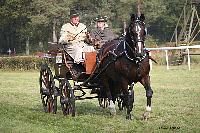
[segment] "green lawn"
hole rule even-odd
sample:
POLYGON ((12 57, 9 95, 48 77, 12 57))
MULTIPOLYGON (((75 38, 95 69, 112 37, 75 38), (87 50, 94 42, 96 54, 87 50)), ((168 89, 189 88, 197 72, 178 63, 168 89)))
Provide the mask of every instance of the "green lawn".
POLYGON ((134 116, 134 120, 125 120, 125 111, 121 111, 117 110, 117 115, 114 117, 110 117, 108 109, 102 109, 97 105, 97 99, 80 101, 76 101, 76 117, 64 116, 61 111, 60 104, 57 114, 50 114, 44 113, 42 108, 39 91, 39 83, 38 85, 39 72, 36 71, 32 72, 11 72, 0 70, 0 133, 9 133, 11 132, 16 133, 20 132, 29 133, 50 133, 61 132, 65 133, 70 132, 76 132, 78 133, 83 132, 87 133, 102 132, 176 132, 182 132, 191 133, 200 131, 200 67, 196 65, 197 66, 191 66, 191 70, 189 71, 186 66, 170 67, 170 70, 166 70, 166 66, 153 66, 153 70, 151 72, 151 80, 154 93, 153 97, 151 118, 147 121, 141 120, 141 117, 145 110, 146 100, 144 88, 139 83, 135 87, 135 101, 133 114, 134 116))

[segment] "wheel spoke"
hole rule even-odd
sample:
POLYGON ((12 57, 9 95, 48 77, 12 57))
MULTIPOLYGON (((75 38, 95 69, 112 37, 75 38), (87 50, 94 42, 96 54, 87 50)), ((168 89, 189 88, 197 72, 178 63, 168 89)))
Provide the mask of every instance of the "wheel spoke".
POLYGON ((53 80, 53 76, 51 71, 49 67, 47 65, 43 65, 41 66, 40 75, 40 81, 39 79, 40 84, 41 96, 43 108, 44 108, 45 112, 52 113, 56 113, 57 109, 57 96, 54 96, 54 91, 55 85, 53 80))
POLYGON ((64 115, 68 115, 72 114, 70 115, 75 116, 75 99, 73 91, 71 86, 70 85, 68 80, 65 80, 61 82, 61 87, 59 88, 62 88, 61 93, 61 98, 60 96, 61 100, 60 99, 61 103, 62 110, 64 115), (65 101, 66 102, 63 102, 61 101, 65 101))

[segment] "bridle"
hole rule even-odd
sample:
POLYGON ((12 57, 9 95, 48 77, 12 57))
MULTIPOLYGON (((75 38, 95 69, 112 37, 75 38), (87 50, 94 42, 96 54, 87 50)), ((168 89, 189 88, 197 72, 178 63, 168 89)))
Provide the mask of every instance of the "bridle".
POLYGON ((144 24, 145 25, 143 21, 137 20, 135 20, 135 21, 131 23, 128 29, 129 33, 131 34, 131 38, 133 39, 135 38, 132 38, 136 36, 133 34, 137 34, 137 37, 138 41, 144 42, 144 39, 143 38, 139 36, 141 31, 143 30, 145 36, 145 31, 146 33, 144 24), (135 29, 135 31, 131 30, 134 29, 135 29), (142 26, 143 26, 144 26, 143 28, 142 26))
POLYGON ((137 61, 141 61, 143 58, 144 60, 145 54, 142 48, 144 48, 144 37, 142 37, 140 36, 140 32, 144 32, 145 33, 145 29, 140 26, 144 23, 143 22, 139 20, 135 20, 135 21, 131 23, 127 30, 128 30, 128 34, 129 34, 128 36, 130 37, 132 44, 128 44, 131 42, 127 42, 126 38, 124 41, 124 44, 123 45, 125 54, 128 59, 132 61, 137 60, 137 61), (132 55, 129 53, 133 53, 132 55), (135 31, 132 30, 135 29, 135 31), (143 30, 144 30, 144 31, 140 31, 143 30), (134 46, 131 46, 132 45, 134 46), (128 52, 129 51, 131 52, 128 52))

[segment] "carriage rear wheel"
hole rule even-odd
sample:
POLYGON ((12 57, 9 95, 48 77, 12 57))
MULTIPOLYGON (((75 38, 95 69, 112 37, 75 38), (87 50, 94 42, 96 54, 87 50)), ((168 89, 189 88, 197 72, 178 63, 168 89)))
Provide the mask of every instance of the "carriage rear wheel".
POLYGON ((74 91, 71 86, 68 80, 65 79, 61 81, 60 86, 61 93, 60 97, 60 101, 62 109, 64 115, 69 115, 71 114, 74 118, 75 114, 75 98, 74 91))
POLYGON ((50 69, 47 64, 43 64, 41 67, 40 72, 39 85, 40 83, 40 91, 42 102, 43 107, 45 112, 52 113, 54 113, 55 114, 57 110, 57 96, 55 90, 56 92, 55 85, 55 84, 52 73, 50 69))

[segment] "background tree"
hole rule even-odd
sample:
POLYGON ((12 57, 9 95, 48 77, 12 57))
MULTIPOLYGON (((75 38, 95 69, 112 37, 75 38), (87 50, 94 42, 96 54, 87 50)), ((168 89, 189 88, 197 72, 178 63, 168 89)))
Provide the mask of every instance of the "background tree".
MULTIPOLYGON (((152 10, 152 12, 157 11, 157 17, 153 19, 150 18, 146 19, 151 21, 149 24, 149 34, 153 35, 153 36, 161 41, 170 41, 170 39, 173 33, 177 23, 182 11, 185 4, 185 0, 169 0, 167 1, 164 0, 160 1, 160 6, 155 6, 154 10, 152 10), (161 9, 158 8, 160 7, 161 9)), ((147 11, 146 14, 148 14, 147 11)), ((152 16, 151 14, 150 16, 152 16)))
MULTIPOLYGON (((128 23, 131 13, 137 13, 137 0, 71 0, 0 0, 0 53, 5 52, 10 48, 16 48, 18 53, 25 53, 26 44, 29 43, 30 52, 41 51, 45 50, 47 46, 48 41, 56 41, 59 37, 60 29, 63 24, 69 21, 70 9, 75 9, 80 13, 81 21, 88 26, 88 30, 91 30, 94 26, 95 23, 94 20, 98 15, 106 15, 109 19, 108 23, 115 33, 119 35, 123 34, 123 26, 124 22, 128 23)), ((145 22, 147 26, 148 30, 149 36, 152 40, 157 40, 160 42, 170 41, 173 32, 183 7, 185 3, 185 0, 141 0, 141 12, 145 14, 146 18, 145 22)))
POLYGON ((30 28, 33 34, 32 35, 32 43, 34 44, 32 49, 34 48, 37 50, 41 50, 43 49, 43 45, 46 45, 47 47, 47 42, 50 41, 54 41, 56 42, 58 37, 57 36, 58 29, 55 28, 60 26, 66 19, 66 16, 68 16, 70 0, 35 0, 32 3, 32 5, 33 9, 31 17, 30 15, 31 22, 28 24, 30 24, 30 28), (39 43, 39 48, 38 46, 39 43))
POLYGON ((0 42, 1 46, 0 48, 3 53, 4 50, 4 52, 9 48, 14 49, 14 48, 18 49, 22 49, 21 44, 23 37, 27 33, 24 27, 26 27, 28 22, 30 22, 30 20, 28 17, 28 16, 31 12, 30 8, 30 4, 31 0, 2 0, 0 4, 0 42))

